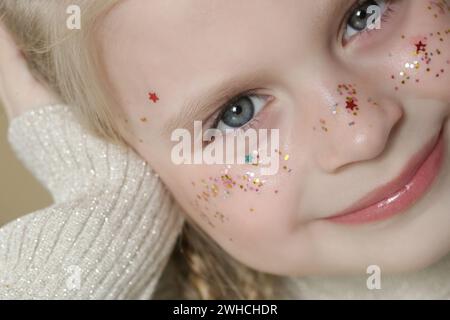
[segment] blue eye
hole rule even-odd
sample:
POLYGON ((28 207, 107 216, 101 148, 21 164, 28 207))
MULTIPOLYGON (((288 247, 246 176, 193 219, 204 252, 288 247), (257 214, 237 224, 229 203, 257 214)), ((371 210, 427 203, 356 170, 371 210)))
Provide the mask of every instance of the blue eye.
POLYGON ((363 1, 360 1, 356 8, 353 8, 350 13, 347 20, 344 35, 344 39, 347 40, 359 33, 364 31, 369 28, 369 24, 375 19, 381 19, 385 12, 387 7, 388 0, 367 0, 363 1))
POLYGON ((241 97, 237 100, 228 105, 222 112, 218 118, 216 128, 220 130, 241 128, 248 123, 253 120, 256 115, 265 106, 262 104, 254 103, 254 100, 260 100, 265 101, 265 99, 261 97, 254 95, 247 95, 241 97))

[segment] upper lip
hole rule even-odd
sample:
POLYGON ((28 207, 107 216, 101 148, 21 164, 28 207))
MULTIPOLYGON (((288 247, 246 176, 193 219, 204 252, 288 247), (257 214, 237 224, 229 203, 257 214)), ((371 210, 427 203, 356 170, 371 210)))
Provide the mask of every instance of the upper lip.
POLYGON ((418 152, 410 159, 400 174, 395 178, 389 182, 375 189, 348 208, 328 218, 334 218, 356 212, 376 204, 387 199, 406 186, 413 178, 419 169, 431 153, 439 139, 440 134, 437 134, 418 152))

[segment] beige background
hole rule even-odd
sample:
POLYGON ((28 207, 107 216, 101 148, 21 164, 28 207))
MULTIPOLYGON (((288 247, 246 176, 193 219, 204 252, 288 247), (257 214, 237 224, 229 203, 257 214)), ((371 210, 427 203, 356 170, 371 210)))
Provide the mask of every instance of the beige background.
POLYGON ((41 185, 34 178, 31 174, 17 159, 10 146, 7 141, 7 134, 8 122, 3 108, 0 102, 0 226, 18 217, 47 206, 51 203, 51 197, 41 185))

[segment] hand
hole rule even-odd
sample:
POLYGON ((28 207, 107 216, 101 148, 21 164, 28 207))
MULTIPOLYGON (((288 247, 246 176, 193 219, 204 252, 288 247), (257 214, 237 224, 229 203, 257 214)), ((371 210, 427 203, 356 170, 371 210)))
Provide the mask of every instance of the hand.
POLYGON ((9 120, 20 115, 25 112, 37 107, 52 104, 60 103, 61 99, 50 89, 48 85, 35 78, 30 71, 24 56, 17 46, 13 39, 2 22, 0 21, 0 102, 4 107, 9 120))

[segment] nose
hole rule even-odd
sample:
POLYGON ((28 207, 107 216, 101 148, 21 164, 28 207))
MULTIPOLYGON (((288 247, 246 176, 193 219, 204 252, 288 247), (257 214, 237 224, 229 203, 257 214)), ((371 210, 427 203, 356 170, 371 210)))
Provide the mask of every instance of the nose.
POLYGON ((315 93, 316 107, 311 110, 312 114, 309 118, 313 123, 313 131, 310 148, 313 152, 313 159, 318 167, 322 170, 329 173, 335 172, 340 168, 349 164, 373 159, 380 155, 386 147, 393 129, 403 116, 403 109, 399 102, 376 92, 376 85, 365 84, 362 80, 348 79, 343 81, 335 80, 327 80, 315 87, 320 91, 315 93))

